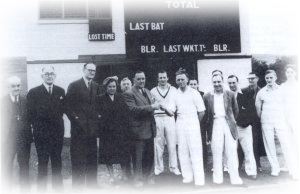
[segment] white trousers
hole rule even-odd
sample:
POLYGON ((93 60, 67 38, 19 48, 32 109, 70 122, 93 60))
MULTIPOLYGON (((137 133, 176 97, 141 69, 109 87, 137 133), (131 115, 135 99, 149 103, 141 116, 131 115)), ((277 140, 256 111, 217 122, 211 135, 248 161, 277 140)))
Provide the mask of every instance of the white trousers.
POLYGON ((237 141, 233 138, 228 125, 225 119, 226 118, 216 118, 215 120, 214 118, 211 146, 213 158, 213 169, 214 167, 213 176, 213 182, 219 184, 223 183, 223 172, 222 161, 224 146, 225 148, 225 153, 227 160, 228 171, 230 175, 231 184, 242 184, 243 182, 241 178, 239 177, 238 166, 237 143, 237 141))
POLYGON ((167 143, 167 146, 169 158, 169 167, 170 171, 178 169, 177 154, 176 146, 177 142, 177 138, 175 125, 175 121, 174 117, 164 116, 157 116, 156 118, 155 116, 157 134, 154 140, 154 148, 155 158, 154 156, 155 162, 154 161, 155 165, 154 171, 156 175, 157 175, 163 172, 164 171, 163 152, 164 154, 165 143, 167 143))
POLYGON ((290 140, 292 139, 291 134, 288 130, 288 128, 287 124, 283 123, 263 123, 262 125, 263 139, 268 160, 269 160, 272 170, 273 173, 279 173, 280 171, 280 167, 276 153, 275 136, 275 135, 278 137, 284 157, 290 173, 291 175, 295 169, 296 164, 294 163, 296 162, 294 154, 293 142, 290 140))
POLYGON ((176 125, 178 136, 178 145, 179 159, 181 167, 181 170, 184 182, 190 182, 195 181, 195 185, 203 185, 205 184, 203 164, 203 158, 202 141, 201 136, 199 119, 197 114, 190 114, 188 115, 179 115, 176 121, 176 125))
POLYGON ((296 119, 299 119, 295 116, 291 118, 286 119, 288 120, 288 126, 290 130, 291 136, 290 135, 291 141, 291 142, 293 142, 292 148, 293 146, 293 151, 292 151, 294 155, 293 162, 294 166, 293 164, 290 174, 296 179, 299 179, 299 142, 298 144, 299 137, 299 133, 298 129, 300 128, 299 125, 300 122, 296 119))
POLYGON ((244 128, 242 127, 237 126, 238 132, 238 141, 240 142, 242 149, 244 153, 245 159, 245 171, 248 176, 253 175, 257 175, 257 170, 256 163, 253 150, 253 145, 252 128, 250 124, 249 126, 244 128))

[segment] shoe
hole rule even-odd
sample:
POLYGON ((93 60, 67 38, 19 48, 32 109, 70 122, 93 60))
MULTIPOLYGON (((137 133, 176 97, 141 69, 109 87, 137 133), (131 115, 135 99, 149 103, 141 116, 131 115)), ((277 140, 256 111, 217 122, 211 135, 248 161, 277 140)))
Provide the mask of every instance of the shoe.
POLYGON ((146 182, 150 185, 154 185, 155 184, 155 180, 152 178, 151 178, 146 182))
POLYGON ((110 178, 109 183, 109 185, 114 186, 115 184, 116 183, 114 178, 110 178))
POLYGON ((154 172, 155 175, 160 175, 163 171, 155 169, 154 172))
POLYGON ((257 170, 258 172, 262 172, 262 168, 260 167, 258 167, 257 170))
POLYGON ((273 172, 272 170, 271 175, 272 176, 277 177, 279 174, 279 172, 273 172))
POLYGON ((143 187, 144 183, 140 181, 135 181, 134 183, 134 187, 138 188, 143 187))
POLYGON ((181 172, 177 169, 172 170, 174 169, 170 170, 170 172, 178 176, 179 175, 181 175, 181 172))
POLYGON ((87 184, 86 187, 90 189, 103 189, 103 187, 97 184, 87 184))
POLYGON ((280 168, 280 171, 285 172, 289 171, 287 167, 284 167, 280 168))
POLYGON ((193 179, 183 179, 183 181, 182 182, 186 184, 193 182, 193 179))
POLYGON ((257 176, 255 175, 250 175, 246 177, 251 180, 256 180, 257 178, 257 176))

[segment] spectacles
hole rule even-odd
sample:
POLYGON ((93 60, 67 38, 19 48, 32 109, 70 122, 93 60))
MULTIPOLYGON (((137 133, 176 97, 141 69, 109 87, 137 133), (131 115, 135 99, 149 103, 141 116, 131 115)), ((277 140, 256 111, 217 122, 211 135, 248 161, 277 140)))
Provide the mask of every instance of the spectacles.
POLYGON ((53 76, 55 76, 55 73, 45 73, 44 75, 48 77, 53 76))
POLYGON ((86 71, 87 70, 91 73, 95 73, 97 71, 93 69, 87 69, 86 67, 86 71))

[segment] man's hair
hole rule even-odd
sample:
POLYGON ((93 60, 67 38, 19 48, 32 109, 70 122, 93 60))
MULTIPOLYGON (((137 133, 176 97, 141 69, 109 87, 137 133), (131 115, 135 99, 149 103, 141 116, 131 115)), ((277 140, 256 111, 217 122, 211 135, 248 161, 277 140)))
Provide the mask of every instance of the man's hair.
POLYGON ((9 85, 14 82, 18 82, 21 83, 21 79, 17 76, 10 76, 12 77, 8 77, 6 80, 7 84, 9 85))
POLYGON ((182 74, 186 75, 187 78, 189 78, 189 76, 185 69, 181 68, 180 67, 178 71, 176 71, 175 75, 177 76, 178 75, 182 75, 182 74))
POLYGON ((219 78, 220 76, 223 82, 223 76, 219 74, 213 74, 212 77, 212 79, 215 77, 219 76, 219 78))
POLYGON ((134 76, 135 78, 136 74, 138 74, 143 73, 145 76, 145 72, 140 70, 136 70, 138 71, 135 71, 134 76))
POLYGON ((293 69, 296 73, 297 71, 297 70, 294 64, 287 64, 285 68, 286 71, 289 67, 290 68, 293 69))
POLYGON ((158 71, 157 75, 158 77, 158 74, 162 73, 166 73, 168 77, 168 74, 166 70, 163 69, 158 71))
POLYGON ((277 77, 276 71, 272 69, 269 69, 265 71, 265 75, 270 74, 271 74, 271 73, 276 75, 277 77))
POLYGON ((217 69, 212 71, 212 75, 213 75, 217 72, 219 72, 222 76, 223 74, 224 73, 220 70, 217 69))
POLYGON ((44 70, 49 67, 50 69, 51 67, 54 72, 55 70, 55 68, 51 65, 47 65, 49 66, 44 66, 42 69, 42 73, 44 73, 44 70))
POLYGON ((237 82, 239 82, 239 80, 237 76, 235 75, 230 75, 229 74, 228 79, 232 78, 236 78, 237 82))
POLYGON ((256 75, 254 76, 258 77, 258 73, 254 71, 252 71, 247 75, 256 75))
POLYGON ((121 84, 126 81, 127 81, 127 80, 131 82, 131 81, 128 77, 124 77, 120 82, 120 84, 121 84))
POLYGON ((86 66, 89 64, 92 64, 96 66, 95 63, 91 62, 88 62, 83 65, 83 69, 87 67, 86 66))

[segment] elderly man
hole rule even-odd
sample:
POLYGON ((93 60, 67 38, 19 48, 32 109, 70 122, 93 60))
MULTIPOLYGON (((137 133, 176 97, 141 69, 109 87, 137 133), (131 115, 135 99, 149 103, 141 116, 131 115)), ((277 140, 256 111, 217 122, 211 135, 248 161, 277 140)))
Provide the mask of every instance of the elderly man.
POLYGON ((288 128, 285 117, 284 100, 282 92, 277 84, 276 85, 277 75, 274 70, 267 70, 265 73, 265 78, 267 85, 260 90, 257 95, 255 103, 258 117, 261 119, 262 130, 263 134, 263 138, 268 159, 271 165, 271 176, 278 176, 280 172, 280 168, 276 153, 275 138, 275 133, 279 140, 282 150, 285 159, 288 167, 291 172, 289 173, 293 173, 291 170, 293 166, 293 148, 289 136, 288 128))
MULTIPOLYGON (((247 77, 249 83, 248 87, 242 89, 243 96, 246 98, 249 106, 248 119, 252 127, 253 145, 254 156, 256 161, 257 169, 258 173, 262 171, 260 161, 260 156, 265 156, 265 149, 262 136, 261 125, 260 120, 256 113, 255 101, 256 97, 257 94, 260 89, 260 88, 257 84, 259 79, 256 72, 250 72, 247 77)), ((241 154, 239 154, 239 158, 243 161, 243 157, 240 158, 241 154)))
POLYGON ((120 83, 120 86, 122 93, 126 92, 130 90, 132 86, 132 83, 128 77, 126 77, 122 79, 120 83))
POLYGON ((12 167, 14 159, 17 155, 17 159, 19 166, 19 180, 21 191, 27 192, 30 188, 29 175, 29 165, 30 151, 32 139, 32 133, 30 127, 27 122, 26 113, 26 98, 20 94, 21 88, 21 78, 14 76, 8 78, 7 81, 9 92, 9 94, 3 97, 1 101, 1 143, 2 175, 2 180, 8 190, 12 189, 11 185, 12 179, 12 167))
MULTIPOLYGON (((178 168, 176 144, 177 142, 177 138, 175 126, 175 120, 174 116, 169 114, 164 110, 158 109, 160 110, 155 110, 154 115, 156 123, 156 136, 154 140, 155 152, 155 164, 154 171, 155 175, 158 175, 164 171, 163 152, 164 154, 165 143, 167 143, 168 152, 169 156, 169 170, 176 175, 180 175, 181 174, 178 168)), ((166 71, 163 70, 158 72, 158 86, 153 88, 151 92, 157 102, 158 102, 167 109, 167 107, 170 103, 171 98, 175 95, 177 91, 175 87, 171 86, 168 82, 168 76, 166 71)))
MULTIPOLYGON (((248 100, 244 95, 238 86, 238 77, 234 75, 230 75, 227 80, 230 90, 234 93, 237 100, 238 105, 239 109, 239 113, 236 120, 238 132, 238 141, 242 149, 243 153, 245 157, 245 170, 248 177, 252 179, 256 179, 257 172, 256 169, 256 164, 253 151, 252 129, 250 124, 251 124, 249 119, 251 114, 248 100)), ((239 152, 239 164, 240 168, 242 167, 243 161, 244 158, 240 156, 241 155, 239 152)))
POLYGON ((212 82, 214 87, 214 91, 204 94, 204 101, 206 109, 206 122, 208 133, 208 140, 211 141, 211 146, 213 157, 213 166, 214 170, 213 175, 213 183, 218 184, 224 183, 223 182, 222 157, 224 148, 227 161, 228 169, 230 177, 231 184, 238 185, 244 184, 242 180, 239 176, 238 167, 237 144, 238 133, 236 123, 236 118, 238 114, 238 105, 233 92, 225 90, 223 86, 223 78, 221 74, 216 74, 212 76, 212 82))
POLYGON ((93 79, 96 73, 96 65, 93 63, 87 63, 83 65, 83 77, 71 83, 68 87, 66 98, 67 115, 71 122, 71 152, 72 174, 72 186, 75 191, 82 191, 84 187, 95 189, 99 189, 100 187, 97 181, 97 139, 99 123, 101 116, 96 105, 96 97, 99 93, 99 86, 93 79))
POLYGON ((190 183, 194 181, 195 187, 203 186, 205 182, 203 164, 202 143, 200 125, 200 123, 204 115, 205 107, 201 95, 197 91, 193 89, 188 86, 188 75, 184 69, 179 69, 176 73, 176 82, 179 87, 175 96, 174 94, 173 107, 170 108, 173 112, 177 111, 176 129, 178 136, 178 150, 179 160, 181 165, 181 169, 183 178, 183 183, 190 183))
POLYGON ((62 170, 62 161, 61 156, 63 144, 64 130, 64 124, 63 120, 64 106, 65 93, 64 89, 53 84, 56 77, 54 66, 47 66, 42 69, 42 74, 43 84, 29 90, 27 97, 28 119, 33 128, 33 135, 38 157, 38 175, 37 182, 38 180, 37 188, 39 192, 47 191, 47 172, 49 159, 51 160, 52 174, 52 187, 58 191, 63 191, 63 181, 61 172, 62 170))
POLYGON ((131 90, 123 94, 123 96, 129 108, 130 114, 130 127, 133 144, 133 156, 134 178, 134 183, 135 187, 140 187, 144 186, 144 182, 147 182, 149 184, 155 184, 153 177, 154 173, 154 139, 156 135, 156 128, 154 116, 154 111, 160 109, 160 104, 154 101, 154 99, 149 90, 145 88, 146 77, 144 71, 136 71, 134 78, 134 85, 131 90))

